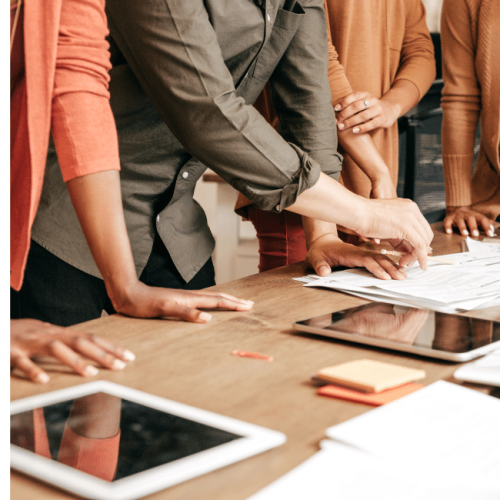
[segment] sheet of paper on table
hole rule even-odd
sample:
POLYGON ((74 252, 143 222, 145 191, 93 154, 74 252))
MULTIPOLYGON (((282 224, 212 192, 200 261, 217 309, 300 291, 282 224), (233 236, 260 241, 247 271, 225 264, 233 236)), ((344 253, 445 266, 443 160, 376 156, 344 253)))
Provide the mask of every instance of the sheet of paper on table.
POLYGON ((500 483, 498 475, 500 468, 500 434, 497 429, 500 418, 500 400, 450 383, 440 381, 387 405, 378 408, 327 430, 327 435, 333 439, 321 441, 321 450, 308 460, 253 496, 250 500, 301 499, 330 500, 336 498, 344 500, 401 500, 462 500, 476 498, 491 500, 500 498, 500 483))
POLYGON ((458 477, 454 471, 446 467, 435 468, 422 465, 416 468, 407 466, 403 456, 396 460, 385 460, 348 446, 329 440, 325 440, 321 442, 322 449, 300 465, 279 479, 252 496, 247 500, 303 500, 307 499, 322 500, 467 500, 475 499, 488 500, 498 500, 500 490, 476 483, 474 477, 458 477))
POLYGON ((364 269, 351 269, 332 273, 328 276, 322 278, 316 275, 310 275, 296 280, 306 282, 305 286, 330 288, 371 300, 430 309, 437 311, 451 313, 500 305, 500 251, 485 249, 447 255, 439 257, 455 261, 457 265, 451 265, 429 262, 428 271, 423 271, 416 263, 407 269, 407 278, 403 280, 380 280, 364 269))
POLYGON ((407 462, 432 464, 436 467, 451 466, 457 475, 470 475, 492 481, 500 489, 500 433, 499 429, 500 415, 500 399, 458 385, 443 381, 438 381, 416 392, 328 429, 326 433, 328 437, 348 444, 379 457, 387 459, 405 456, 407 462))
POLYGON ((500 387, 500 350, 497 350, 483 357, 476 361, 463 365, 454 372, 454 377, 460 380, 481 384, 492 385, 500 387))

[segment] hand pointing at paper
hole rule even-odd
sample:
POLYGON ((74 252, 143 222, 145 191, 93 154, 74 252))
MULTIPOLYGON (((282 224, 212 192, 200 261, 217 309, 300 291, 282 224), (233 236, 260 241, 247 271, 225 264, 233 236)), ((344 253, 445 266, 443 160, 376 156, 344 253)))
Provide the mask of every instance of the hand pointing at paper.
POLYGON ((405 256, 401 258, 400 265, 407 265, 417 260, 423 270, 427 270, 427 256, 431 251, 430 244, 433 238, 432 229, 414 202, 406 199, 367 199, 352 193, 335 180, 321 173, 318 181, 299 195, 295 203, 287 209, 307 217, 330 223, 335 223, 351 229, 361 236, 368 238, 389 239, 398 250, 408 252, 405 256))

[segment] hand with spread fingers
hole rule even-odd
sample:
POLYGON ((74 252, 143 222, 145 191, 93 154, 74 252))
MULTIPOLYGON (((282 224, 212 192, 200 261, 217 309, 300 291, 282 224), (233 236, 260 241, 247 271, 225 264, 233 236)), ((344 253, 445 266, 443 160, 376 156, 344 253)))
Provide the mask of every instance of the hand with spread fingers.
POLYGON ((495 234, 494 221, 490 219, 485 215, 467 206, 460 207, 447 207, 446 212, 446 216, 443 223, 446 234, 451 234, 453 231, 453 227, 456 227, 462 236, 472 235, 474 237, 478 237, 480 233, 480 229, 483 229, 486 234, 492 238, 495 234))
POLYGON ((383 98, 379 99, 367 92, 363 91, 357 91, 343 98, 335 107, 337 122, 337 126, 339 130, 346 130, 351 129, 353 133, 365 133, 378 128, 390 128, 396 121, 399 117, 400 112, 399 108, 388 103, 383 98))
POLYGON ((18 320, 11 320, 11 332, 10 359, 11 369, 17 369, 22 372, 31 380, 38 383, 47 383, 51 377, 31 359, 37 356, 49 356, 55 358, 78 374, 87 377, 97 375, 98 369, 87 360, 94 361, 106 368, 113 370, 120 370, 125 368, 126 362, 134 360, 135 356, 132 352, 94 334, 85 333, 67 328, 54 325, 33 319, 22 319, 18 320))
POLYGON ((306 260, 306 264, 314 269, 319 276, 326 276, 332 272, 331 268, 340 266, 355 267, 364 267, 376 277, 383 280, 404 280, 406 277, 406 272, 389 258, 381 254, 342 242, 336 235, 330 233, 322 235, 309 244, 306 260))
POLYGON ((110 297, 116 311, 134 317, 152 317, 175 318, 197 323, 204 323, 210 320, 212 316, 207 312, 198 309, 213 309, 237 311, 246 311, 252 308, 254 302, 234 297, 224 293, 206 290, 185 290, 171 289, 148 286, 137 280, 131 289, 127 289, 126 294, 115 298, 110 292, 110 297))

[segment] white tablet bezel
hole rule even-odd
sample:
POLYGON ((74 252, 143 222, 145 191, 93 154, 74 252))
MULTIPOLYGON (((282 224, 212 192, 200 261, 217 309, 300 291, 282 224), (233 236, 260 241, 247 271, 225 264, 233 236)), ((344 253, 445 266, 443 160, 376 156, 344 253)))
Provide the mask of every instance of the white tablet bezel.
POLYGON ((286 442, 286 436, 282 433, 169 400, 107 381, 96 381, 11 402, 10 414, 14 414, 77 398, 97 392, 104 392, 137 403, 243 436, 241 438, 163 465, 112 482, 108 482, 11 444, 11 467, 74 494, 87 498, 99 500, 133 500, 225 466, 278 446, 286 442))
MULTIPOLYGON (((353 343, 378 347, 389 349, 395 351, 407 352, 413 354, 455 362, 463 362, 478 358, 500 348, 500 341, 493 342, 464 353, 457 353, 449 352, 406 344, 402 344, 373 337, 367 337, 353 333, 348 333, 336 330, 323 328, 300 324, 300 322, 309 320, 315 318, 313 317, 298 321, 293 324, 293 329, 300 332, 305 332, 326 337, 342 340, 353 343)), ((341 311, 332 311, 332 314, 341 311)))

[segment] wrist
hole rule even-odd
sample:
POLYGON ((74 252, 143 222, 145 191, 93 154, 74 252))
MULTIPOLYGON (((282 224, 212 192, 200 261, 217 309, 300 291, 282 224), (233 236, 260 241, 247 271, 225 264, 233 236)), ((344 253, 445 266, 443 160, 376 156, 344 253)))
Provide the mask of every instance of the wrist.
POLYGON ((404 112, 401 104, 396 100, 392 100, 387 94, 381 97, 380 101, 382 101, 386 107, 386 108, 390 123, 387 124, 387 126, 392 126, 404 112))
POLYGON ((114 279, 110 277, 104 278, 107 293, 115 310, 119 313, 128 304, 132 303, 134 294, 137 287, 140 283, 135 272, 131 275, 127 276, 123 275, 114 279))

